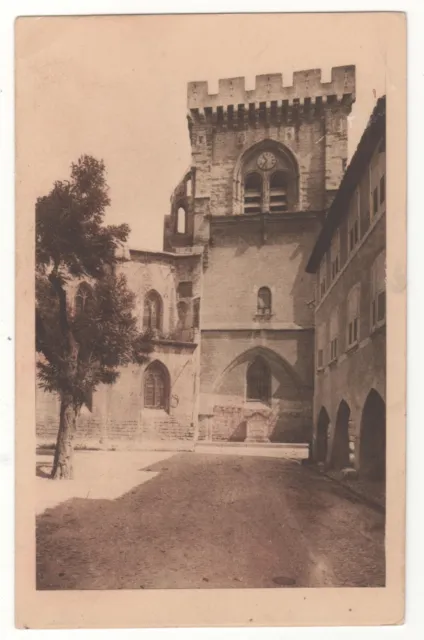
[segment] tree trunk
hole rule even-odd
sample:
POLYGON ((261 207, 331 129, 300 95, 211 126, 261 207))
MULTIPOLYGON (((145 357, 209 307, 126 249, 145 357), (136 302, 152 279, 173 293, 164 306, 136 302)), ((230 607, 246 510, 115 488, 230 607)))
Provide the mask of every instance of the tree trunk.
POLYGON ((73 404, 72 397, 67 394, 63 394, 61 401, 59 430, 57 440, 51 479, 73 479, 73 438, 76 427, 76 423, 78 415, 78 411, 73 404))
POLYGON ((63 392, 61 398, 60 420, 59 429, 53 466, 51 477, 55 479, 73 479, 73 438, 80 407, 75 404, 73 395, 70 390, 77 377, 78 369, 78 359, 79 347, 71 330, 68 319, 67 298, 63 280, 58 274, 59 270, 59 264, 55 264, 53 271, 49 274, 49 279, 58 298, 59 304, 59 321, 62 334, 66 342, 64 357, 67 363, 66 377, 69 385, 68 390, 63 392))

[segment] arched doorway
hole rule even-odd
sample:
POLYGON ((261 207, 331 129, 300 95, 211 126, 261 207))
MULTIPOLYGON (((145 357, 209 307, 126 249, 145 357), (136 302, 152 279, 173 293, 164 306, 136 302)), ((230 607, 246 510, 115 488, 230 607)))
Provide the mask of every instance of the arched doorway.
POLYGON ((361 421, 360 447, 359 466, 360 475, 367 479, 379 481, 385 481, 386 465, 386 410, 385 403, 376 390, 372 389, 368 395, 364 405, 361 421))
POLYGON ((164 365, 158 361, 155 361, 146 368, 144 376, 144 407, 150 409, 161 409, 167 411, 169 410, 169 398, 170 388, 169 375, 168 371, 164 365))
POLYGON ((332 448, 331 463, 332 467, 336 469, 341 469, 349 466, 350 462, 349 426, 350 413, 350 407, 343 399, 340 404, 337 412, 333 444, 332 448))
POLYGON ((316 450, 315 457, 317 462, 325 463, 327 459, 328 445, 328 435, 330 420, 326 409, 322 407, 319 414, 317 422, 316 450))

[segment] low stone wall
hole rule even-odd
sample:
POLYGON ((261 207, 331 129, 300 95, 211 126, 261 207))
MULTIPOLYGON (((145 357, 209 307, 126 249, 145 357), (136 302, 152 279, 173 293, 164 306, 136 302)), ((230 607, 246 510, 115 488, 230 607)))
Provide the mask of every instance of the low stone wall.
MULTIPOLYGON (((172 416, 163 411, 157 412, 142 412, 132 419, 109 417, 95 412, 91 413, 86 410, 82 414, 79 419, 77 431, 74 437, 75 445, 88 448, 112 448, 127 449, 148 448, 155 443, 165 444, 180 441, 185 450, 189 444, 194 446, 195 429, 191 416, 172 416)), ((59 407, 57 401, 52 396, 49 412, 44 405, 37 416, 36 433, 38 444, 52 444, 56 442, 59 424, 59 407)))
POLYGON ((261 442, 301 443, 310 441, 312 426, 312 417, 309 411, 302 410, 282 411, 276 412, 265 406, 256 407, 248 406, 215 406, 212 413, 200 415, 198 441, 229 442, 244 442, 248 441, 261 442))

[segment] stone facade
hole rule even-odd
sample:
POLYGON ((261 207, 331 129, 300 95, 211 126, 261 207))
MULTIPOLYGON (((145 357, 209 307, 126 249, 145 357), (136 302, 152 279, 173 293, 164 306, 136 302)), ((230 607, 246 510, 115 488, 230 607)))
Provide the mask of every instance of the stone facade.
POLYGON ((203 272, 200 314, 200 369, 199 438, 207 440, 251 440, 253 431, 261 432, 260 440, 301 442, 311 439, 313 382, 313 314, 314 280, 305 271, 306 264, 330 202, 345 170, 347 155, 347 118, 355 97, 355 67, 333 68, 331 83, 322 84, 319 69, 294 73, 293 87, 283 87, 281 75, 257 76, 255 90, 246 92, 243 78, 220 80, 218 95, 209 95, 206 82, 190 83, 188 89, 188 118, 192 157, 191 167, 174 192, 170 217, 166 218, 164 241, 166 250, 187 251, 189 247, 201 247, 203 252, 203 272), (268 382, 256 392, 248 382, 250 367, 260 362, 268 382), (253 416, 261 416, 262 429, 249 429, 253 416), (261 308, 261 294, 266 289, 270 305, 261 308))
POLYGON ((342 468, 351 465, 362 475, 377 478, 384 477, 385 457, 386 347, 385 282, 386 214, 385 179, 385 99, 380 99, 349 166, 311 257, 307 270, 316 273, 316 302, 315 317, 316 341, 313 454, 315 459, 331 468, 342 468))
MULTIPOLYGON (((198 354, 199 332, 193 317, 193 306, 200 293, 201 259, 199 255, 174 255, 158 252, 131 251, 121 262, 119 268, 125 275, 129 286, 136 295, 135 312, 139 321, 139 329, 143 330, 145 309, 143 304, 153 290, 161 301, 161 321, 153 342, 153 350, 147 363, 142 366, 135 365, 121 369, 118 381, 113 385, 101 386, 93 395, 90 408, 83 407, 75 440, 82 445, 116 447, 140 447, 159 442, 180 441, 183 448, 194 441, 197 424, 197 399, 199 391, 199 369, 198 354), (145 388, 144 381, 148 367, 153 364, 161 366, 167 375, 165 392, 167 396, 166 407, 146 408, 145 388), (178 313, 178 306, 182 301, 186 306, 186 321, 182 323, 178 313), (190 293, 189 297, 180 294, 190 293)), ((59 410, 59 402, 56 396, 37 390, 37 435, 39 440, 53 443, 57 434, 59 410)), ((71 300, 75 295, 78 284, 74 284, 69 293, 71 300)))
MULTIPOLYGON (((188 84, 188 124, 191 146, 191 164, 171 197, 171 210, 164 223, 164 251, 160 253, 135 251, 121 265, 137 298, 137 312, 142 322, 145 299, 154 290, 161 298, 163 318, 152 356, 166 369, 170 387, 167 407, 160 410, 143 407, 143 368, 127 368, 113 388, 100 389, 93 400, 93 411, 82 419, 80 429, 107 438, 138 442, 150 439, 169 439, 302 442, 312 439, 314 366, 314 276, 306 272, 306 264, 347 165, 347 118, 355 98, 355 68, 350 66, 334 68, 330 83, 321 83, 320 70, 295 72, 292 87, 283 87, 281 74, 257 76, 255 90, 246 92, 243 78, 220 80, 217 95, 209 95, 206 82, 188 84), (178 320, 183 303, 185 311, 184 327, 178 320)), ((39 402, 38 434, 54 433, 44 399, 39 402)))

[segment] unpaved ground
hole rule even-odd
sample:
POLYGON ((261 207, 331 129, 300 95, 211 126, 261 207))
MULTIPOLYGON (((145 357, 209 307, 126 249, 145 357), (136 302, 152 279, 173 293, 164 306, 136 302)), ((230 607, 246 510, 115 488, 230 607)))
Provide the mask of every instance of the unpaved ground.
POLYGON ((154 462, 140 473, 157 474, 115 499, 72 498, 37 517, 37 589, 243 588, 292 587, 382 586, 384 582, 384 516, 359 502, 354 502, 344 490, 326 477, 313 474, 296 462, 279 458, 193 453, 182 453, 154 462))
POLYGON ((173 456, 170 452, 145 451, 141 452, 76 451, 74 455, 74 480, 51 481, 50 476, 53 459, 53 451, 48 451, 37 455, 36 466, 36 513, 39 514, 71 498, 104 499, 116 499, 129 491, 133 488, 155 477, 157 473, 153 471, 146 471, 148 466, 173 456))

